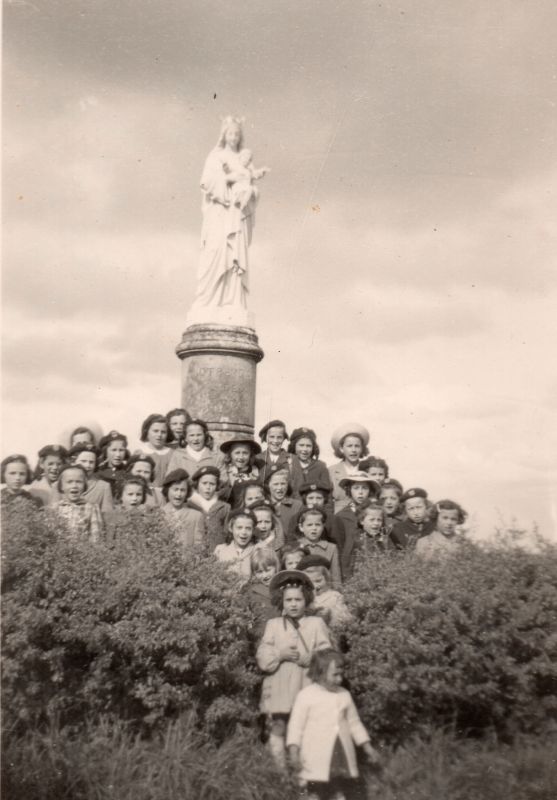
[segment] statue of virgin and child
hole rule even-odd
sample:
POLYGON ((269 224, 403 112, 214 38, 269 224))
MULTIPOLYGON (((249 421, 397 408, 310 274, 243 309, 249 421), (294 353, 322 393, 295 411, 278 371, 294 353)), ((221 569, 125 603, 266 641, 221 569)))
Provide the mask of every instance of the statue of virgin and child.
POLYGON ((201 249, 197 279, 197 289, 194 301, 187 318, 190 324, 205 322, 219 322, 237 325, 249 325, 247 300, 249 291, 248 251, 251 241, 259 193, 257 183, 269 170, 265 167, 258 169, 254 166, 251 151, 244 147, 242 120, 229 116, 224 119, 217 144, 206 159, 201 179, 203 221, 201 239, 201 249))

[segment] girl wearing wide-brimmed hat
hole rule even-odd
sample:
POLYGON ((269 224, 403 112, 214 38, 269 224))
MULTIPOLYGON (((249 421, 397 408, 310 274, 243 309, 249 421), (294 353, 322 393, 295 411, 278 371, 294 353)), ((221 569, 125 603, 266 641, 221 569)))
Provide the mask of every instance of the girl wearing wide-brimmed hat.
POLYGON ((348 501, 346 494, 340 484, 342 480, 359 472, 359 463, 368 453, 368 447, 370 436, 369 431, 359 423, 345 423, 336 429, 332 435, 331 444, 334 454, 341 460, 329 467, 329 474, 333 489, 334 512, 338 511, 346 505, 348 501))
POLYGON ((283 767, 285 759, 285 737, 288 718, 297 694, 308 683, 307 672, 312 654, 318 650, 331 647, 330 635, 325 622, 318 616, 307 616, 307 610, 313 599, 313 586, 309 577, 299 570, 284 570, 273 577, 270 584, 272 601, 282 615, 268 621, 256 655, 258 666, 265 674, 262 686, 260 711, 269 717, 270 728, 269 747, 277 763, 283 767))
POLYGON ((353 572, 356 554, 359 544, 360 530, 358 526, 358 511, 372 498, 377 498, 382 487, 365 473, 361 472, 341 480, 340 486, 345 492, 347 499, 347 505, 334 515, 332 537, 337 545, 340 557, 343 582, 350 578, 353 572))
POLYGON ((221 444, 220 449, 224 456, 224 466, 227 476, 227 483, 220 493, 222 499, 230 502, 232 488, 236 483, 251 480, 257 480, 261 472, 255 463, 256 456, 261 453, 261 446, 249 436, 238 435, 221 444))

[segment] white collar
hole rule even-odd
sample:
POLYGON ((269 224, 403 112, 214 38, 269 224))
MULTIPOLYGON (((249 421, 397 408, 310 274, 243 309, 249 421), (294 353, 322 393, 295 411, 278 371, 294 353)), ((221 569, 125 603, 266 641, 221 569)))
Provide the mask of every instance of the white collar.
POLYGON ((194 491, 190 498, 190 502, 192 502, 199 506, 207 514, 218 502, 218 498, 216 492, 211 500, 207 500, 200 495, 197 491, 194 491))
POLYGON ((185 451, 188 457, 189 458, 196 462, 202 461, 201 460, 206 457, 206 452, 207 448, 205 447, 198 451, 194 450, 189 444, 185 446, 185 451))

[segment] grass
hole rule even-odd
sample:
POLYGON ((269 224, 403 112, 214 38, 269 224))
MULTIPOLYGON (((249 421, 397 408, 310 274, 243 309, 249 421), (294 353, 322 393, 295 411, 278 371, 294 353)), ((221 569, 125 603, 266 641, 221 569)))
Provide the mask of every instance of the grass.
MULTIPOLYGON (((293 778, 277 772, 267 752, 250 730, 237 734, 218 748, 196 732, 191 718, 169 723, 164 732, 147 741, 133 735, 120 723, 112 725, 105 721, 88 727, 83 735, 73 736, 54 727, 44 733, 31 733, 19 740, 6 738, 3 761, 3 797, 7 800, 191 800, 298 800, 300 793, 293 778)), ((364 784, 350 800, 552 800, 557 796, 557 743, 554 738, 521 737, 509 746, 486 740, 461 740, 449 733, 435 732, 430 735, 415 738, 396 750, 383 750, 383 771, 378 775, 366 774, 364 784)))

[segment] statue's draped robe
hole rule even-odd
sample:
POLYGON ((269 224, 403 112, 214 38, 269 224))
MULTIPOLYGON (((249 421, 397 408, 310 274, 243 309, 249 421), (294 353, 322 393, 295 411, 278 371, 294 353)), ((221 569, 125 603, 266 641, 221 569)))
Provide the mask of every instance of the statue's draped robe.
POLYGON ((207 156, 201 180, 203 220, 197 291, 193 307, 224 307, 247 308, 248 282, 248 249, 251 239, 255 207, 253 200, 243 212, 232 203, 230 187, 227 183, 227 177, 222 164, 227 163, 232 173, 240 167, 237 152, 216 148, 207 156), (213 198, 231 203, 228 208, 220 202, 215 202, 213 198))

